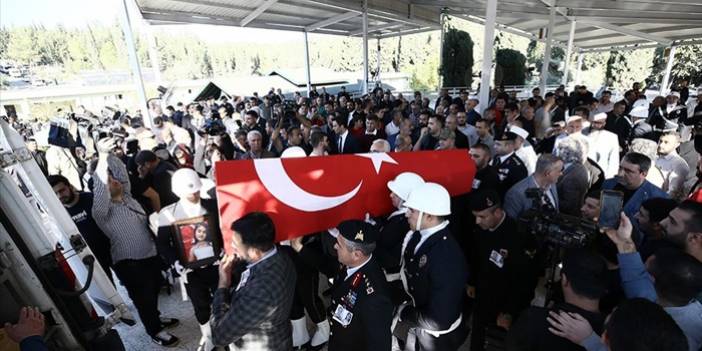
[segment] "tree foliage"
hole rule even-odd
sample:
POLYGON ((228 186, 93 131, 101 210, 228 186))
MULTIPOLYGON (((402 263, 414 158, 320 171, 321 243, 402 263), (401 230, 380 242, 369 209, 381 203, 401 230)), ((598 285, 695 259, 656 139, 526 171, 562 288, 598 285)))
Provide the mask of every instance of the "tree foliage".
POLYGON ((473 42, 470 35, 466 32, 453 28, 449 28, 444 35, 444 40, 442 52, 442 65, 440 69, 440 73, 443 78, 443 85, 449 87, 455 87, 470 86, 472 82, 473 52, 473 42))
POLYGON ((494 82, 495 86, 510 85, 524 85, 525 83, 527 71, 526 65, 527 59, 523 54, 515 50, 509 49, 499 49, 496 53, 495 57, 496 59, 495 80, 494 82))

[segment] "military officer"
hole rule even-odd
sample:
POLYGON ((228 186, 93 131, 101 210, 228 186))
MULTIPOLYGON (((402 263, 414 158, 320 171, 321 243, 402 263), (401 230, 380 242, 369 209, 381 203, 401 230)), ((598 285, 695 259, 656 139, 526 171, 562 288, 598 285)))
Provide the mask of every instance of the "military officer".
POLYGON ((485 347, 485 333, 487 328, 498 326, 509 330, 513 318, 519 315, 520 311, 528 306, 533 296, 533 291, 530 284, 533 273, 531 258, 534 254, 533 245, 524 234, 518 231, 516 221, 506 215, 502 208, 499 194, 490 188, 478 192, 471 197, 471 210, 476 219, 476 235, 477 249, 470 266, 471 270, 469 285, 469 292, 475 299, 475 308, 471 340, 471 351, 482 351, 485 347))
POLYGON ((387 283, 383 272, 373 255, 378 234, 373 226, 363 221, 355 220, 341 222, 337 228, 339 232, 335 246, 339 263, 342 265, 336 276, 332 287, 331 302, 328 315, 331 327, 329 350, 349 350, 359 351, 391 350, 391 334, 390 330, 393 314, 393 308, 387 283))
POLYGON ((178 201, 161 209, 158 215, 157 246, 159 253, 168 265, 174 265, 185 283, 185 289, 192 303, 196 318, 200 326, 202 335, 197 350, 211 350, 214 346, 212 342, 211 330, 209 322, 213 295, 217 288, 219 276, 217 266, 213 265, 220 257, 222 246, 222 237, 219 227, 217 200, 201 199, 200 192, 202 184, 197 172, 188 168, 182 168, 173 173, 171 181, 172 192, 179 197, 178 201), (181 228, 191 228, 192 236, 187 242, 191 244, 187 251, 178 248, 185 246, 183 232, 176 236, 176 223, 182 223, 181 228))
POLYGON ((507 131, 501 135, 499 139, 495 141, 495 151, 496 155, 492 162, 492 167, 496 169, 500 182, 498 188, 499 194, 503 197, 510 188, 515 184, 528 176, 528 171, 524 163, 515 153, 517 134, 507 131))
POLYGON ((451 201, 448 191, 437 183, 424 183, 412 190, 405 204, 410 230, 405 237, 403 244, 401 276, 406 293, 411 297, 411 301, 399 308, 396 316, 398 330, 408 329, 405 345, 406 350, 455 350, 463 343, 468 333, 462 313, 467 277, 467 269, 464 256, 459 246, 448 229, 451 201))

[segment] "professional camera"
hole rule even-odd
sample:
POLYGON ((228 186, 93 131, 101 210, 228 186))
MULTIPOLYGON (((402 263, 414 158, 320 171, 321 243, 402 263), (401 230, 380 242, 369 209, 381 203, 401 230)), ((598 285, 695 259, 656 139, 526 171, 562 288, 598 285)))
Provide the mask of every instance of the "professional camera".
POLYGON ((520 228, 525 228, 526 232, 532 235, 541 243, 563 248, 580 248, 585 247, 592 243, 596 236, 598 231, 596 223, 578 217, 562 214, 544 209, 541 205, 542 191, 536 188, 527 189, 525 193, 528 198, 532 199, 532 208, 526 211, 519 219, 520 223, 525 225, 520 228))

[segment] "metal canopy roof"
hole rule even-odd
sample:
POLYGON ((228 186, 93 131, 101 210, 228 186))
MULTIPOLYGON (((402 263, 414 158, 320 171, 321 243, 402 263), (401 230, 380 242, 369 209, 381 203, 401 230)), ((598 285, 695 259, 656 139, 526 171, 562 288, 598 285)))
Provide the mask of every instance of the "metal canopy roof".
MULTIPOLYGON (((557 45, 565 46, 568 40, 571 20, 577 21, 573 45, 581 52, 599 51, 617 49, 667 46, 677 43, 702 40, 702 0, 554 0, 557 12, 553 35, 557 45)), ((532 38, 538 40, 540 31, 548 26, 551 0, 497 0, 497 29, 532 38)), ((437 8, 444 9, 445 13, 482 24, 484 20, 486 4, 484 0, 463 1, 441 0, 408 0, 416 8, 437 8)))
MULTIPOLYGON (((359 36, 363 34, 362 20, 363 4, 362 0, 352 1, 275 0, 135 0, 143 16, 150 24, 177 24, 196 23, 309 32, 329 34, 359 36)), ((383 38, 439 29, 440 8, 422 8, 411 6, 405 1, 395 0, 368 0, 369 38, 383 38)))

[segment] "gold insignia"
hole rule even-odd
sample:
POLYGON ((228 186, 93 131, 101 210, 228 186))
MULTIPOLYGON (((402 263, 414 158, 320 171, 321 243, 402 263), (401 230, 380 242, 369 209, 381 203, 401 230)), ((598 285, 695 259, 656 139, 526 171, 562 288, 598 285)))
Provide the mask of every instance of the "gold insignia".
POLYGON ((358 232, 355 236, 354 240, 357 240, 364 241, 364 235, 362 230, 358 232))
POLYGON ((427 262, 427 257, 426 255, 422 255, 420 258, 419 263, 419 268, 423 267, 427 262))
POLYGON ((494 204, 489 197, 488 199, 487 197, 486 202, 487 206, 490 207, 494 206, 494 204))

